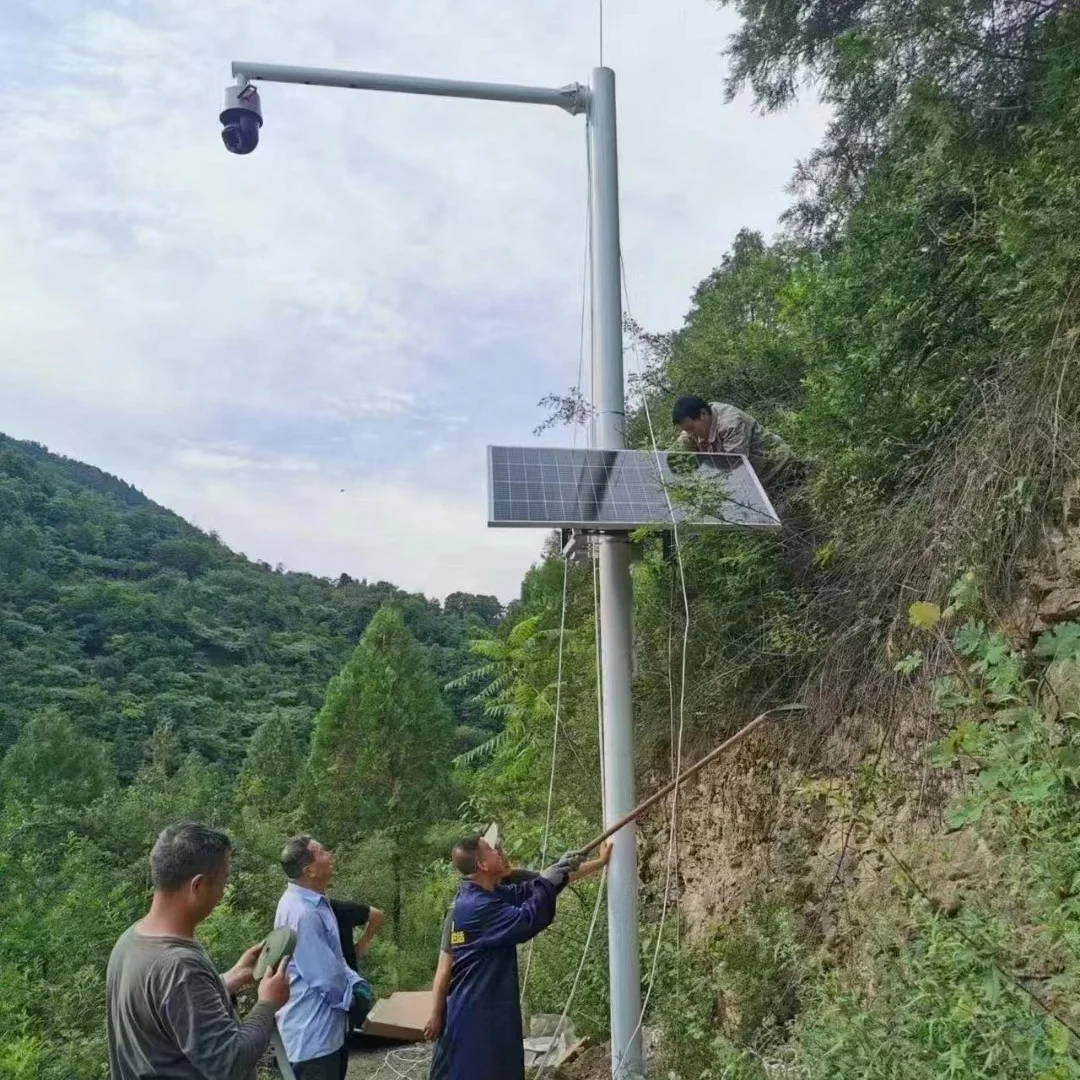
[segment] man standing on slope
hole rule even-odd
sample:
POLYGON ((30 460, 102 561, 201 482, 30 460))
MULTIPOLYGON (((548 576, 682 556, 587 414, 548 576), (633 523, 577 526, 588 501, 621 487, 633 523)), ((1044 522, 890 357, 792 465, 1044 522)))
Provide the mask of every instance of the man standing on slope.
POLYGON ((779 436, 767 430, 753 417, 732 405, 719 402, 709 402, 697 396, 681 396, 676 400, 672 414, 672 422, 680 430, 675 449, 696 451, 700 453, 739 454, 747 457, 756 474, 767 491, 782 487, 796 479, 799 468, 793 451, 779 436))
POLYGON ((451 936, 451 973, 443 1037, 450 1080, 525 1080, 516 947, 541 933, 554 919, 557 897, 580 864, 580 857, 569 853, 530 882, 517 885, 500 885, 506 869, 503 857, 479 834, 462 839, 453 849, 452 862, 463 878, 452 908, 451 936))
POLYGON ((297 1080, 344 1080, 348 1067, 347 1022, 360 976, 346 965, 340 941, 339 928, 325 893, 332 873, 332 853, 308 835, 291 838, 282 849, 280 861, 289 883, 277 907, 274 928, 289 927, 297 933, 297 944, 289 967, 290 999, 277 1018, 284 1048, 297 1080))
POLYGON ((149 1076, 179 1080, 254 1080, 256 1065, 268 1047, 274 1030, 274 1012, 288 1001, 287 957, 259 982, 258 1001, 241 1024, 233 1013, 231 998, 253 982, 253 968, 262 945, 252 946, 224 976, 218 975, 204 948, 193 939, 196 926, 207 918, 222 896, 228 875, 231 844, 226 834, 199 824, 185 822, 164 828, 151 851, 150 865, 153 894, 149 913, 118 939, 107 966, 106 993, 109 1068, 112 1080, 143 1080, 149 1076))
MULTIPOLYGON (((439 956, 432 989, 432 1012, 424 1030, 425 1037, 434 1042, 428 1080, 448 1080, 448 1064, 445 1043, 441 1038, 447 997, 451 978, 452 954, 451 941, 453 910, 451 906, 443 922, 439 956)), ((522 868, 512 868, 499 838, 497 825, 492 824, 484 835, 484 839, 496 852, 501 860, 502 875, 499 885, 519 885, 533 881, 541 875, 538 871, 522 868)), ((601 846, 598 858, 582 863, 579 869, 569 875, 570 884, 599 872, 610 862, 612 845, 608 842, 601 846)))

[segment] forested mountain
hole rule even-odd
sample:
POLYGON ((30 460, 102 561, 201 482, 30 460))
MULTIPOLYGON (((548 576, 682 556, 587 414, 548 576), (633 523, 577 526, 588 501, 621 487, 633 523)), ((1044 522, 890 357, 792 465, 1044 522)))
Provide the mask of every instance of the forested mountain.
MULTIPOLYGON (((670 558, 652 537, 641 538, 635 561, 634 705, 641 793, 772 705, 798 700, 807 711, 759 731, 645 822, 639 833, 642 968, 651 1074, 679 1080, 1080 1080, 1080 373, 1080 12, 1072 0, 720 0, 743 17, 728 53, 731 92, 748 89, 762 109, 780 108, 809 80, 836 110, 826 141, 797 171, 795 201, 776 238, 744 230, 693 294, 683 326, 666 333, 629 325, 630 439, 639 448, 670 437, 670 402, 685 392, 737 404, 785 438, 806 466, 806 481, 778 498, 786 529, 775 536, 685 533, 670 558)), ((367 960, 377 988, 424 985, 434 965, 439 921, 453 885, 444 858, 452 833, 497 819, 514 857, 529 864, 579 843, 598 826, 600 760, 593 567, 564 564, 549 551, 505 614, 490 598, 454 596, 441 607, 383 584, 325 580, 250 564, 113 478, 9 439, 0 444, 0 989, 0 1078, 102 1078, 102 969, 113 940, 145 903, 145 851, 161 824, 186 815, 228 826, 238 845, 232 887, 203 934, 220 963, 263 934, 283 881, 273 862, 282 837, 303 828, 338 845, 338 891, 367 898, 394 915, 367 960)), ((522 962, 528 1008, 571 1013, 579 1031, 605 1038, 608 1001, 603 914, 591 934, 595 882, 565 893, 556 923, 522 962)))
MULTIPOLYGON (((330 677, 338 671, 378 609, 389 600, 398 605, 437 677, 445 683, 461 672, 468 639, 497 622, 502 610, 496 598, 454 594, 442 605, 381 582, 354 581, 343 573, 336 582, 248 561, 120 480, 87 465, 49 454, 43 447, 0 437, 0 754, 10 746, 31 714, 50 705, 58 706, 83 734, 107 744, 121 781, 130 779, 144 756, 147 739, 155 729, 170 727, 183 751, 196 750, 205 760, 237 768, 249 737, 272 710, 285 710, 296 736, 306 733, 330 677)), ((453 700, 459 726, 470 723, 469 708, 460 694, 453 700)))
MULTIPOLYGON (((470 665, 469 641, 496 626, 503 612, 496 598, 452 593, 443 605, 382 582, 323 579, 251 562, 153 502, 121 479, 0 435, 0 911, 0 1078, 99 1077, 104 1066, 101 977, 112 939, 145 905, 145 854, 156 832, 171 819, 198 818, 229 827, 237 844, 233 892, 207 933, 219 960, 265 933, 282 880, 275 855, 286 835, 310 827, 339 843, 341 889, 381 904, 395 917, 388 932, 401 945, 403 888, 446 843, 425 838, 425 829, 456 811, 450 758, 497 733, 499 723, 461 693, 442 689, 470 665), (342 708, 333 688, 351 677, 384 678, 395 670, 405 686, 372 707, 366 768, 351 784, 330 788, 336 755, 353 753, 354 745, 322 740, 314 769, 305 765, 311 732, 330 729, 342 708), (417 776, 422 796, 410 835, 392 827, 385 809, 394 792, 376 788, 378 754, 391 751, 429 766, 417 776), (386 726, 396 714, 412 727, 408 738, 386 726), (394 862, 395 875, 379 872, 384 857, 394 862)), ((430 956, 416 948, 416 974, 400 971, 393 944, 372 958, 372 976, 383 983, 423 979, 430 956)))

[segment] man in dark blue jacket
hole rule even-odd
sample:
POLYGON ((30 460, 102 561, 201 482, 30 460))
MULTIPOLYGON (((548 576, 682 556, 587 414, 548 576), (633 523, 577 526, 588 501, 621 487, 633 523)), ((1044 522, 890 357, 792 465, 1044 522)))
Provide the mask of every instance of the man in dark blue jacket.
POLYGON ((556 898, 580 864, 580 858, 569 853, 531 882, 520 884, 500 884, 507 870, 502 855, 478 834, 457 843, 451 859, 463 878, 452 908, 451 945, 451 971, 443 1040, 451 1080, 524 1080, 524 1062, 516 948, 548 927, 555 916, 556 898))
MULTIPOLYGON (((442 925, 439 957, 432 987, 432 1012, 425 1027, 425 1037, 434 1042, 428 1080, 448 1080, 449 1074, 444 1040, 440 1037, 443 1031, 447 997, 450 985, 452 961, 451 934, 453 915, 452 903, 442 925)), ((494 848, 501 860, 499 885, 521 885, 532 881, 541 875, 538 871, 512 867, 505 851, 501 844, 497 825, 493 823, 483 835, 484 841, 494 848)), ((600 848, 597 858, 583 862, 569 877, 569 884, 600 872, 610 863, 611 843, 606 841, 600 848)))

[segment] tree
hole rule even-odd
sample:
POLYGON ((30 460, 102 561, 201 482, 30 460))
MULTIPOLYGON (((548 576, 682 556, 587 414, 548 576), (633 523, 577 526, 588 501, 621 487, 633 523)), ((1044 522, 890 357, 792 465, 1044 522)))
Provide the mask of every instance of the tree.
POLYGON ((454 728, 453 718, 421 651, 396 607, 385 606, 374 616, 352 658, 330 685, 323 708, 316 718, 305 785, 305 802, 309 819, 321 838, 334 845, 381 831, 392 839, 391 860, 394 884, 392 910, 395 938, 400 937, 402 900, 406 873, 417 866, 424 830, 450 809, 449 755, 454 728))
POLYGON ((179 570, 193 578, 207 569, 216 561, 216 553, 212 544, 208 544, 203 537, 182 538, 178 537, 163 541, 156 546, 153 553, 155 560, 165 566, 179 570))
POLYGON ((797 95, 801 83, 812 83, 835 112, 824 142, 797 171, 794 188, 803 195, 786 217, 806 239, 833 240, 861 192, 864 180, 890 142, 893 123, 920 84, 945 92, 951 102, 989 128, 1009 129, 1025 118, 1039 65, 1045 54, 1045 31, 1060 14, 1075 6, 1074 0, 716 0, 721 6, 734 7, 744 22, 729 44, 728 100, 748 86, 759 106, 770 112, 786 107, 797 95))
POLYGON ((235 796, 238 807, 249 807, 262 817, 276 815, 291 810, 304 762, 286 710, 277 709, 258 727, 249 744, 246 757, 235 784, 235 796))
MULTIPOLYGON (((746 407, 753 402, 755 416, 768 423, 776 412, 801 403, 807 349, 797 322, 784 316, 802 276, 813 267, 815 259, 782 242, 767 247, 760 233, 742 228, 718 266, 696 289, 682 330, 672 335, 649 335, 632 323, 627 329, 647 359, 646 370, 634 389, 648 398, 655 433, 660 440, 670 440, 670 407, 675 396, 689 393, 746 407)), ((651 433, 641 410, 631 420, 629 436, 636 445, 651 446, 651 433)))
POLYGON ((39 803, 80 810, 101 796, 112 783, 111 769, 103 747, 78 733, 68 719, 58 709, 47 709, 30 719, 0 764, 0 799, 25 805, 39 803))
POLYGON ((485 716, 501 725, 496 734, 458 759, 462 765, 487 757, 504 745, 513 754, 529 748, 553 719, 557 687, 552 668, 552 648, 558 632, 541 628, 542 616, 534 615, 517 622, 505 638, 490 636, 472 641, 469 650, 483 661, 453 682, 451 688, 477 687, 474 700, 481 705, 485 716))
POLYGON ((454 592, 447 596, 444 605, 444 611, 448 614, 457 614, 463 616, 473 616, 481 622, 490 627, 496 624, 503 614, 503 606, 496 596, 481 595, 459 592, 454 592))

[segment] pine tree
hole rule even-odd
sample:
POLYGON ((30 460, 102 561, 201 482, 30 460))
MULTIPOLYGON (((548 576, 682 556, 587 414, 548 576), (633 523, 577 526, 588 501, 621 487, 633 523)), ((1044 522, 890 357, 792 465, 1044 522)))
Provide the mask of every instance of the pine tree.
POLYGON ((406 873, 420 862, 424 830, 451 809, 450 762, 454 720, 419 647, 395 607, 385 606, 374 617, 350 660, 329 686, 324 706, 316 718, 305 785, 306 813, 321 840, 333 845, 382 832, 390 841, 393 882, 392 916, 396 938, 400 933, 401 901, 406 873))
POLYGON ((30 719, 0 764, 0 803, 6 800, 23 804, 39 803, 70 808, 83 808, 103 794, 113 783, 112 772, 106 753, 101 745, 80 734, 66 717, 56 708, 48 708, 30 719))
POLYGON ((264 817, 280 814, 293 809, 304 762, 287 710, 275 709, 256 730, 249 743, 246 756, 235 785, 235 798, 238 807, 247 807, 264 817))

